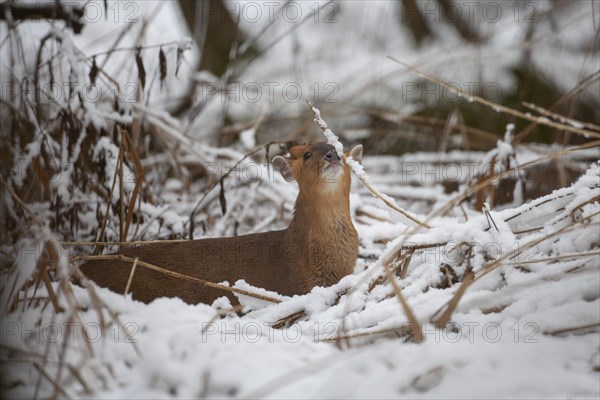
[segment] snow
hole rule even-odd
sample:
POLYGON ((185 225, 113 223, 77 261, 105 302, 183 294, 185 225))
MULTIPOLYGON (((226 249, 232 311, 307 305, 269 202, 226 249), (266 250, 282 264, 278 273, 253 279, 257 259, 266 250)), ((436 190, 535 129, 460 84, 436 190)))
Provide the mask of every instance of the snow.
POLYGON ((256 130, 253 128, 249 129, 247 129, 240 132, 240 140, 244 149, 247 150, 251 150, 255 148, 256 146, 256 130))
POLYGON ((338 157, 343 158, 343 146, 340 142, 338 136, 334 134, 332 130, 328 128, 327 123, 322 119, 320 110, 309 103, 309 105, 314 115, 314 120, 317 124, 322 130, 328 144, 332 145, 335 149, 338 157))
MULTIPOLYGON (((224 296, 210 305, 188 305, 177 299, 158 299, 147 305, 97 287, 98 298, 109 307, 99 315, 89 291, 72 285, 75 308, 65 287, 66 258, 59 259, 53 287, 65 312, 54 312, 51 304, 20 301, 16 310, 3 314, 1 337, 4 380, 18 384, 3 389, 7 398, 59 397, 82 398, 525 398, 599 398, 600 353, 600 283, 598 247, 600 164, 593 162, 575 184, 524 204, 524 182, 515 186, 513 203, 497 209, 485 202, 484 213, 465 204, 464 216, 457 207, 442 216, 430 217, 452 199, 439 182, 448 178, 463 190, 473 177, 487 171, 493 158, 497 174, 560 149, 555 146, 513 145, 514 124, 507 124, 504 136, 490 152, 411 153, 400 157, 366 156, 362 163, 346 158, 356 177, 381 191, 379 199, 354 178, 350 208, 360 239, 360 254, 354 273, 330 288, 315 287, 308 295, 286 297, 240 281, 223 284, 280 300, 275 303, 236 293, 244 309, 239 314, 224 296), (384 263, 396 268, 406 253, 404 276, 395 278, 421 326, 426 340, 419 344, 409 341, 404 331, 409 323, 389 282, 372 283, 385 276, 384 263), (453 298, 469 268, 477 279, 467 288, 447 326, 439 329, 432 324, 433 316, 453 298), (384 203, 382 199, 431 224, 432 229, 415 229, 411 221, 384 203), (278 330, 272 325, 296 313, 300 319, 278 330), (58 380, 64 393, 58 394, 39 369, 58 380), (444 284, 450 269, 460 282, 444 284)), ((118 113, 108 104, 86 104, 85 123, 110 132, 113 123, 129 124, 140 117, 178 152, 175 162, 168 152, 141 160, 157 204, 141 200, 139 231, 130 228, 128 240, 187 235, 191 211, 197 208, 195 238, 279 229, 288 222, 298 189, 271 172, 269 165, 249 158, 237 164, 244 152, 262 144, 258 123, 240 131, 240 143, 230 148, 213 148, 203 142, 223 120, 222 103, 214 102, 192 121, 174 119, 166 110, 169 98, 181 96, 190 84, 186 79, 221 84, 218 78, 205 71, 193 73, 199 54, 183 24, 174 24, 175 2, 133 2, 147 19, 157 11, 163 16, 148 25, 142 46, 165 44, 169 74, 166 94, 156 84, 147 89, 143 103, 122 104, 118 113), (221 215, 218 189, 183 173, 159 185, 162 164, 214 165, 213 182, 235 168, 224 186, 228 204, 227 215, 221 215), (237 178, 249 166, 258 176, 237 178), (177 79, 173 70, 182 63, 177 79), (185 51, 183 60, 174 53, 185 51)), ((279 13, 271 31, 256 38, 263 49, 282 33, 292 38, 277 43, 238 78, 240 82, 294 82, 309 94, 313 84, 339 83, 338 99, 397 109, 394 117, 418 111, 420 104, 398 104, 397 94, 409 78, 393 76, 397 66, 381 61, 385 54, 400 54, 409 64, 425 66, 447 82, 468 81, 479 75, 509 88, 515 78, 507 71, 518 61, 525 24, 511 24, 510 4, 502 5, 504 18, 490 31, 490 48, 467 45, 457 49, 457 33, 442 24, 431 24, 441 38, 416 50, 394 18, 398 3, 336 2, 338 24, 308 24, 297 29, 279 13), (500 50, 501 57, 488 56, 500 50)), ((591 26, 571 30, 582 8, 573 5, 572 16, 556 30, 546 20, 536 26, 535 40, 550 41, 552 45, 532 47, 532 62, 567 91, 599 68, 597 60, 578 53, 564 57, 563 44, 577 44, 594 32, 591 26)), ((81 83, 87 80, 84 58, 103 51, 122 33, 125 25, 102 20, 87 27, 89 36, 79 37, 48 23, 21 24, 26 55, 35 54, 36 41, 49 31, 62 40, 68 66, 63 72, 81 83)), ((57 243, 47 227, 41 227, 17 244, 18 269, 7 271, 0 306, 7 311, 10 287, 21 288, 35 270, 45 243, 57 243)), ((230 120, 252 121, 268 107, 285 116, 305 109, 303 101, 289 102, 278 92, 274 100, 263 98, 255 104, 230 102, 230 120)), ((111 186, 120 150, 107 135, 95 142, 93 160, 107 163, 102 190, 111 186)), ((10 175, 12 185, 23 186, 23 171, 40 153, 44 133, 39 126, 10 175)), ((137 78, 130 51, 114 53, 108 72, 122 85, 137 78)), ((52 182, 65 203, 103 204, 99 195, 84 196, 65 179, 52 182)), ((64 166, 77 161, 85 134, 81 131, 70 153, 65 143, 51 141, 49 145, 64 166)), ((600 158, 596 147, 564 156, 564 160, 580 165, 600 158)), ((343 146, 314 106, 315 119, 341 157, 343 146)), ((94 240, 97 212, 92 208, 78 216, 90 228, 79 235, 94 240)), ((246 33, 259 34, 269 21, 253 23, 242 17, 239 28, 246 33)), ((48 219, 54 211, 46 201, 28 204, 40 218, 48 219)), ((9 71, 20 79, 29 73, 34 60, 27 59, 9 71)), ((0 47, 2 59, 1 83, 7 82, 8 49, 16 45, 0 47)), ((43 286, 21 293, 21 300, 49 295, 43 286)), ((4 190, 1 196, 14 220, 20 210, 4 190)), ((132 47, 139 32, 138 24, 118 47, 132 47)), ((142 53, 149 77, 158 74, 147 61, 159 50, 142 53)), ((117 221, 108 221, 107 239, 115 239, 117 221)), ((231 7, 253 7, 254 1, 226 2, 231 7)), ((306 16, 314 2, 295 2, 306 16)), ((131 194, 135 182, 126 179, 124 191, 131 194)), ((560 120, 580 129, 578 121, 560 120)), ((135 176, 126 164, 123 175, 135 176)), ((598 87, 591 84, 583 99, 598 87)), ((355 130, 350 136, 361 138, 363 133, 355 130)), ((328 16, 324 7, 318 19, 328 16)))
MULTIPOLYGON (((158 299, 146 305, 100 288, 97 295, 119 316, 120 323, 130 331, 131 339, 116 325, 99 334, 97 315, 84 288, 72 287, 82 308, 81 321, 92 341, 93 358, 84 355, 84 339, 76 333, 66 354, 66 363, 79 366, 83 378, 94 387, 95 398, 160 398, 217 397, 398 398, 597 397, 600 393, 596 370, 600 340, 595 327, 576 334, 559 334, 561 330, 596 324, 600 317, 598 256, 583 257, 597 242, 598 202, 581 207, 576 221, 587 221, 588 228, 568 230, 573 223, 569 216, 578 205, 597 195, 600 184, 600 166, 595 164, 573 185, 519 207, 495 211, 486 206, 498 229, 491 227, 484 213, 472 213, 465 223, 463 216, 435 218, 431 229, 404 236, 404 225, 370 219, 368 224, 355 222, 361 241, 361 253, 375 252, 380 260, 358 259, 355 273, 329 288, 315 288, 308 294, 289 298, 254 287, 240 280, 233 287, 280 299, 278 304, 239 295, 246 314, 238 316, 224 297, 210 305, 188 305, 177 299, 158 299), (465 254, 457 245, 469 242, 474 256, 471 262, 476 275, 496 260, 515 254, 531 241, 563 228, 568 228, 550 244, 544 242, 474 283, 466 292, 447 327, 438 330, 428 321, 456 292, 458 284, 440 288, 440 264, 452 265, 457 274, 465 273, 465 254), (391 332, 406 327, 407 320, 389 284, 380 284, 369 292, 368 284, 383 271, 381 261, 399 245, 441 244, 413 253, 405 278, 398 281, 423 330, 426 342, 418 344, 400 339, 391 332), (299 312, 303 314, 295 324, 281 330, 271 327, 278 320, 299 312), (560 255, 583 254, 576 258, 521 264, 527 271, 515 268, 518 263, 560 255), (513 234, 516 229, 543 224, 542 232, 525 235, 513 234), (375 242, 388 239, 387 250, 375 242), (349 339, 336 343, 340 335, 349 339)), ((6 315, 4 335, 8 345, 42 354, 52 337, 48 326, 57 326, 66 331, 69 313, 51 314, 33 307, 6 315), (29 332, 29 339, 23 342, 23 330, 29 332)), ((69 396, 87 397, 76 381, 63 383, 69 396)), ((367 209, 373 202, 368 193, 362 192, 355 210, 367 209)), ((11 397, 30 397, 34 394, 29 386, 18 386, 11 397)), ((9 378, 22 375, 27 368, 21 366, 9 371, 9 378)), ((164 208, 143 212, 165 216, 164 208)), ((40 390, 44 393, 52 388, 43 382, 40 390)), ((367 155, 365 165, 373 164, 367 155)), ((55 371, 51 363, 45 368, 55 371)))
MULTIPOLYGON (((264 308, 274 303, 271 302, 236 292, 235 295, 240 303, 243 307, 244 312, 252 311, 264 308)), ((259 288, 254 287, 248 284, 242 279, 235 282, 233 286, 235 288, 245 290, 271 298, 277 299, 284 302, 288 297, 280 295, 278 293, 259 288)))
POLYGON ((192 38, 186 36, 184 37, 183 37, 177 41, 177 46, 178 50, 182 52, 187 50, 191 50, 193 46, 193 42, 192 38))

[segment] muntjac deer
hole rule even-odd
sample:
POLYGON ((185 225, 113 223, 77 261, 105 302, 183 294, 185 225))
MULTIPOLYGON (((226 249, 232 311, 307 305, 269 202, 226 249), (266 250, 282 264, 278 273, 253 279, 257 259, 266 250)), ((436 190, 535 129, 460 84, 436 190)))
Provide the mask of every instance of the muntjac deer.
MULTIPOLYGON (((276 156, 272 161, 287 182, 298 182, 299 189, 292 220, 287 229, 227 238, 213 238, 171 243, 152 243, 120 250, 120 254, 185 275, 216 283, 226 281, 232 284, 241 279, 252 285, 285 295, 305 294, 316 286, 329 286, 336 283, 344 276, 352 273, 358 253, 358 236, 351 219, 349 208, 349 195, 351 179, 351 168, 339 158, 333 146, 321 142, 310 145, 293 146, 288 157, 276 156)), ((208 287, 150 269, 137 266, 129 287, 133 298, 147 303, 159 297, 178 297, 191 305, 200 302, 209 303, 221 296, 227 295, 233 303, 238 303, 231 293, 215 287, 208 287)), ((114 259, 110 260, 90 260, 79 267, 83 273, 99 285, 121 293, 125 290, 133 266, 132 262, 114 259)), ((358 145, 345 155, 359 161, 362 157, 362 146, 358 145)))

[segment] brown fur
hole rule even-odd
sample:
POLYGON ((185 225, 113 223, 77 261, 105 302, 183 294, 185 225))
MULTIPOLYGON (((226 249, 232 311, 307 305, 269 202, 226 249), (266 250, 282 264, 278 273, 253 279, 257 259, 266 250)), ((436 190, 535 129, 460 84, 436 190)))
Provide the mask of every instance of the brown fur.
MULTIPOLYGON (((314 286, 329 286, 336 283, 344 276, 352 273, 358 252, 358 236, 350 218, 349 197, 351 174, 349 166, 341 164, 331 145, 316 143, 309 146, 297 146, 290 149, 291 157, 276 157, 273 161, 287 181, 296 180, 301 188, 296 202, 292 221, 286 230, 247 235, 237 237, 206 239, 175 243, 155 243, 124 249, 119 253, 186 275, 217 283, 228 281, 231 285, 240 278, 251 284, 286 295, 302 294, 311 290, 314 286), (305 153, 312 153, 311 157, 305 158, 305 153)), ((209 303, 226 294, 233 302, 238 302, 228 292, 176 278, 138 266, 130 288, 133 298, 147 303, 159 297, 178 297, 191 305, 200 302, 209 303)), ((118 260, 91 260, 80 266, 83 273, 100 285, 123 294, 132 267, 132 263, 118 260)), ((360 159, 363 147, 357 147, 351 152, 354 157, 360 159)))

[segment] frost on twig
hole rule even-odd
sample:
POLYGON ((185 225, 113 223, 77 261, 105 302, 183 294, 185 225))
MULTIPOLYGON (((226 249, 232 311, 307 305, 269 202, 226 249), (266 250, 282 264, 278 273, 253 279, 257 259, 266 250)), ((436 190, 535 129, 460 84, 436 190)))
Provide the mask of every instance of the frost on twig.
POLYGON ((368 175, 360 164, 351 158, 346 157, 343 152, 343 146, 338 137, 329 129, 327 124, 322 118, 319 109, 313 106, 311 102, 307 100, 307 104, 313 113, 315 121, 323 132, 328 144, 334 146, 339 157, 345 161, 351 168, 354 173, 368 190, 373 195, 379 198, 389 207, 402 215, 408 224, 412 226, 417 225, 427 228, 431 227, 425 223, 421 221, 415 216, 404 210, 395 203, 394 199, 378 190, 371 181, 368 175))

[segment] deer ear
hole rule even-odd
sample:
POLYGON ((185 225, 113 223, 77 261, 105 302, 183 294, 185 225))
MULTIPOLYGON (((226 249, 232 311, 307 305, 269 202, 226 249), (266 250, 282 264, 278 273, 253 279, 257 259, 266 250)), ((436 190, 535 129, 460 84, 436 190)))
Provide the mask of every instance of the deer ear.
POLYGON ((278 168, 280 172, 284 179, 288 182, 294 182, 295 180, 292 169, 287 159, 281 156, 275 156, 272 161, 273 165, 278 168))
POLYGON ((362 145, 358 145, 353 148, 353 149, 346 153, 347 158, 349 156, 356 161, 360 163, 361 163, 362 159, 363 151, 363 147, 362 145))

